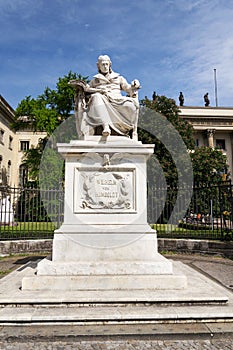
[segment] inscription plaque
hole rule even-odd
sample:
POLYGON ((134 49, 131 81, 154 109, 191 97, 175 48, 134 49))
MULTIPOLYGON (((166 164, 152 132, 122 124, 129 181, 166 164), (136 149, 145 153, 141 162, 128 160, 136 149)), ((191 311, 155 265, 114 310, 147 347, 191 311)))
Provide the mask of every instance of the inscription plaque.
POLYGON ((103 212, 136 212, 135 195, 135 168, 118 168, 114 167, 102 168, 93 168, 81 167, 75 169, 74 180, 74 213, 91 213, 100 211, 103 212))

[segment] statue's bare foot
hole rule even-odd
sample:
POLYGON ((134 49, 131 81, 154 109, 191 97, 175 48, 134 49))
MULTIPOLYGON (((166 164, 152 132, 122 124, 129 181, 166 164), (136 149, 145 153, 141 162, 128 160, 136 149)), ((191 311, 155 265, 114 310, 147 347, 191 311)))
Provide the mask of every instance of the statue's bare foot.
POLYGON ((103 130, 102 135, 106 137, 110 135, 111 133, 111 131, 109 125, 104 125, 104 129, 103 130))

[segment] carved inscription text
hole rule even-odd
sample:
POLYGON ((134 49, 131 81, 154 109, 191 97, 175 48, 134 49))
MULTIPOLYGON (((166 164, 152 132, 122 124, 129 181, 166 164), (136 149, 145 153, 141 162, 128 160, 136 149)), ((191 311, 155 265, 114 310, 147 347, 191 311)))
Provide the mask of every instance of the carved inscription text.
POLYGON ((114 211, 118 210, 127 211, 135 210, 135 173, 134 169, 124 169, 111 167, 107 169, 80 168, 76 170, 75 178, 76 188, 74 193, 75 199, 75 204, 74 206, 75 212, 87 212, 95 210, 107 211, 111 210, 114 211))

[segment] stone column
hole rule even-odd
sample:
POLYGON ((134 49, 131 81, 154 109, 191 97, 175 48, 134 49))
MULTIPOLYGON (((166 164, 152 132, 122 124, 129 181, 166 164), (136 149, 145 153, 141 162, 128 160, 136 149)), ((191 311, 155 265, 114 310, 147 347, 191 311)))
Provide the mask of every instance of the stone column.
POLYGON ((207 137, 208 141, 208 145, 209 147, 214 148, 214 139, 215 129, 207 129, 206 132, 207 137))

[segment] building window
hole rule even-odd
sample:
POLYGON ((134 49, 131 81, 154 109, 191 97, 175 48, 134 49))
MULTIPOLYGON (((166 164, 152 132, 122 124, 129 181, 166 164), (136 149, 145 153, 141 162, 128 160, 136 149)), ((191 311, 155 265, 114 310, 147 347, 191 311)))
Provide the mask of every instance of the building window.
POLYGON ((2 184, 2 161, 3 159, 1 155, 0 156, 0 184, 2 184))
POLYGON ((199 147, 199 139, 195 139, 195 146, 198 147, 199 147))
POLYGON ((13 137, 11 136, 9 136, 9 149, 12 150, 13 137))
POLYGON ((226 149, 225 143, 225 139, 216 139, 216 148, 218 148, 224 150, 226 149))
POLYGON ((8 163, 7 174, 7 183, 9 184, 10 183, 11 169, 11 162, 9 159, 8 163))
POLYGON ((4 130, 0 129, 0 143, 3 144, 4 144, 4 130))
POLYGON ((20 141, 20 151, 24 151, 29 150, 29 143, 30 145, 29 141, 20 141))
POLYGON ((19 168, 19 185, 21 186, 25 186, 28 180, 28 170, 26 166, 25 165, 21 165, 19 168))

